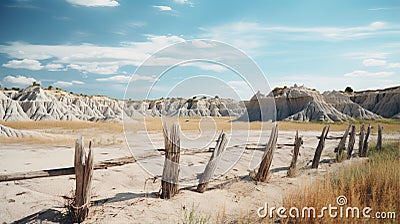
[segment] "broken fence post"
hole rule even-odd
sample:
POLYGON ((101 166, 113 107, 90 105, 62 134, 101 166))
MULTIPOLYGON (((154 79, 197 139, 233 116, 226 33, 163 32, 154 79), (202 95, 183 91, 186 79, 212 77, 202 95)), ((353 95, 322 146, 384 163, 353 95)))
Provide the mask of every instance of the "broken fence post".
POLYGON ((93 173, 93 152, 91 146, 91 141, 89 144, 89 151, 87 155, 84 148, 84 142, 83 137, 81 137, 76 140, 75 147, 74 167, 75 171, 76 179, 76 184, 75 197, 72 205, 73 213, 73 220, 76 222, 80 222, 84 221, 88 214, 90 202, 91 192, 91 184, 93 173))
POLYGON ((292 177, 296 175, 296 166, 299 153, 301 145, 303 144, 303 142, 302 138, 298 136, 298 131, 296 131, 295 141, 294 144, 294 148, 292 160, 288 170, 287 175, 290 177, 292 177))
POLYGON ((329 125, 326 125, 323 129, 318 145, 316 149, 312 163, 312 168, 318 168, 320 159, 321 157, 322 151, 324 147, 325 143, 325 140, 328 134, 329 130, 329 125))
POLYGON ((227 141, 226 134, 222 131, 219 136, 214 150, 207 165, 206 166, 205 170, 201 176, 197 189, 198 192, 202 193, 205 191, 207 187, 209 182, 214 174, 220 160, 221 155, 224 151, 225 150, 227 145, 227 141))
POLYGON ((368 139, 369 138, 372 127, 371 125, 368 125, 367 131, 365 137, 363 147, 363 151, 362 156, 364 157, 368 157, 368 150, 369 146, 368 139))
POLYGON ((382 148, 382 133, 383 127, 380 125, 378 125, 378 134, 376 148, 377 150, 381 150, 382 148))
POLYGON ((347 140, 347 136, 349 135, 349 132, 351 125, 350 123, 349 125, 345 131, 343 136, 342 136, 341 140, 338 145, 335 151, 336 151, 336 158, 337 162, 339 162, 343 161, 345 157, 344 153, 346 140, 347 140))
POLYGON ((276 146, 278 134, 278 126, 279 125, 275 124, 272 129, 268 144, 266 146, 262 161, 261 162, 259 169, 255 177, 255 181, 265 182, 268 178, 270 166, 271 166, 274 153, 276 146))
POLYGON ((164 125, 164 132, 165 154, 165 158, 163 171, 162 178, 162 187, 161 198, 165 199, 169 199, 173 197, 178 192, 179 188, 178 182, 179 178, 179 172, 180 150, 180 133, 178 124, 173 124, 170 135, 168 137, 168 131, 165 123, 164 125))
POLYGON ((349 139, 347 150, 347 159, 350 159, 354 148, 355 141, 356 129, 355 125, 352 125, 349 139))
POLYGON ((365 129, 364 123, 363 125, 362 123, 360 129, 359 144, 359 149, 358 154, 359 152, 359 157, 363 157, 363 153, 364 139, 365 133, 364 135, 365 129))

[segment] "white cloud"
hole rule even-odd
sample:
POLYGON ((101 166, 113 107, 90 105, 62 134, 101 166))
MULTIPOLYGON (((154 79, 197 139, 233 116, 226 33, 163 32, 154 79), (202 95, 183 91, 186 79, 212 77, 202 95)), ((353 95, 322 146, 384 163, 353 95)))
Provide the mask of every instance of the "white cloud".
MULTIPOLYGON (((90 44, 72 45, 37 45, 20 42, 13 42, 8 45, 0 45, 0 52, 5 54, 12 59, 22 59, 23 64, 29 64, 31 68, 35 68, 36 70, 45 69, 53 70, 65 68, 78 70, 84 73, 107 74, 114 74, 118 73, 118 69, 122 66, 130 65, 137 66, 141 65, 143 61, 150 57, 153 53, 171 44, 184 41, 183 38, 176 36, 157 36, 147 35, 147 41, 139 42, 124 42, 118 47, 113 47, 99 46, 90 44), (48 59, 50 65, 42 66, 38 60, 43 60, 48 59)), ((17 63, 22 64, 20 60, 13 60, 14 62, 2 65, 6 67, 16 67, 17 63)))
POLYGON ((357 71, 352 71, 354 72, 344 74, 344 76, 349 77, 385 77, 390 76, 394 74, 394 72, 371 72, 359 70, 355 70, 357 71))
MULTIPOLYGON (((227 83, 228 87, 232 89, 236 95, 237 94, 239 97, 239 99, 243 100, 250 99, 254 94, 254 92, 249 84, 244 81, 228 81, 227 83)), ((235 98, 237 98, 236 96, 235 98)))
POLYGON ((130 81, 128 80, 134 81, 138 81, 140 80, 152 82, 156 80, 156 78, 154 77, 147 76, 143 76, 136 74, 134 74, 131 80, 131 76, 129 76, 119 75, 106 78, 100 78, 96 79, 96 81, 103 82, 112 82, 123 83, 127 83, 130 81))
POLYGON ((393 10, 400 9, 400 7, 394 7, 390 8, 386 7, 381 7, 377 8, 370 8, 367 10, 372 11, 376 11, 389 10, 393 10))
POLYGON ((387 67, 392 68, 400 68, 400 63, 389 63, 389 66, 387 67))
POLYGON ((164 6, 160 5, 161 6, 153 6, 151 7, 156 8, 160 10, 161 11, 172 11, 172 8, 168 6, 164 6))
POLYGON ((22 69, 35 70, 35 71, 45 69, 51 71, 61 71, 65 69, 63 65, 62 64, 52 63, 46 65, 42 65, 39 61, 32 59, 24 59, 22 60, 12 60, 5 64, 3 64, 3 67, 10 68, 18 69, 22 69))
POLYGON ((22 60, 12 60, 7 63, 2 65, 4 67, 18 69, 38 70, 41 70, 43 67, 39 61, 30 59, 24 59, 22 60))
POLYGON ((118 72, 119 66, 117 63, 99 64, 101 63, 86 63, 81 65, 77 64, 72 64, 68 65, 68 68, 73 69, 80 71, 84 73, 88 72, 92 73, 101 74, 114 74, 118 72))
POLYGON ((48 64, 44 66, 45 68, 46 69, 50 71, 60 71, 65 69, 63 65, 61 64, 48 64))
POLYGON ((173 0, 174 3, 183 4, 185 4, 189 2, 190 1, 184 0, 173 0))
POLYGON ((118 76, 114 76, 107 78, 97 78, 96 81, 103 82, 113 82, 122 83, 126 83, 130 80, 130 76, 116 75, 118 76))
POLYGON ((85 83, 81 81, 73 80, 72 82, 73 84, 84 85, 85 83))
POLYGON ((30 85, 34 82, 37 82, 37 80, 31 77, 27 77, 19 75, 20 76, 6 76, 3 80, 6 85, 14 86, 19 87, 24 87, 30 85))
POLYGON ((191 1, 187 0, 173 0, 174 3, 181 4, 185 4, 189 5, 193 7, 193 3, 191 1))
POLYGON ((135 28, 140 27, 142 27, 148 25, 144 22, 140 21, 134 21, 129 23, 128 22, 128 26, 135 28))
POLYGON ((372 11, 378 11, 383 10, 387 10, 390 8, 370 8, 367 10, 372 11))
POLYGON ((189 63, 185 63, 180 66, 190 66, 199 68, 203 70, 209 71, 213 71, 218 72, 227 71, 228 69, 224 66, 216 63, 196 62, 193 62, 189 63))
POLYGON ((216 45, 207 41, 201 40, 192 40, 191 42, 193 45, 194 46, 198 48, 212 48, 216 46, 216 45))
POLYGON ((255 49, 266 44, 268 40, 273 38, 278 39, 282 39, 292 41, 339 41, 360 39, 379 36, 383 35, 397 37, 400 33, 400 26, 396 24, 388 24, 384 22, 378 21, 362 26, 336 27, 332 26, 320 27, 279 26, 277 26, 252 22, 245 22, 241 21, 212 27, 200 27, 199 29, 205 31, 204 38, 209 38, 227 42, 237 47, 244 49, 255 49))
POLYGON ((156 79, 154 76, 144 76, 136 74, 135 73, 132 77, 132 81, 139 81, 139 80, 152 82, 157 80, 156 79))
POLYGON ((64 81, 58 81, 53 83, 54 86, 61 87, 69 87, 75 85, 75 84, 80 85, 84 85, 85 83, 81 81, 78 81, 74 80, 70 82, 64 81))
POLYGON ((367 59, 372 58, 381 59, 385 59, 391 53, 381 52, 349 52, 351 53, 347 53, 343 56, 350 58, 357 59, 367 59))
POLYGON ((387 62, 384 60, 370 59, 367 59, 363 60, 363 65, 368 67, 375 66, 382 66, 386 65, 387 62))
POLYGON ((69 3, 76 6, 96 7, 114 7, 119 6, 119 2, 115 0, 65 0, 69 3))

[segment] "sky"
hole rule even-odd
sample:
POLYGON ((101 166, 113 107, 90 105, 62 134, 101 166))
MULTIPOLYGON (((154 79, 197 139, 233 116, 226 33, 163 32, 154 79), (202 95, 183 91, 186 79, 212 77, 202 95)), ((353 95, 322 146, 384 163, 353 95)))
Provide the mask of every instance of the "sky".
POLYGON ((221 0, 168 0, 152 1, 104 0, 2 0, 0 4, 0 87, 26 87, 36 82, 45 87, 50 86, 62 88, 70 92, 94 95, 99 94, 121 99, 126 98, 136 99, 170 97, 215 96, 248 99, 258 90, 265 93, 278 86, 304 85, 322 92, 328 90, 343 90, 349 85, 355 90, 383 88, 400 85, 400 0, 339 0, 331 1, 309 0, 257 1, 221 0))

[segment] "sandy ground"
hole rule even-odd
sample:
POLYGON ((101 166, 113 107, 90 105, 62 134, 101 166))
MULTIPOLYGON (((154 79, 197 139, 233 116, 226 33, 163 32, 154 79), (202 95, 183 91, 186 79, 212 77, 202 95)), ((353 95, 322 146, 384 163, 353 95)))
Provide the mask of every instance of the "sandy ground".
MULTIPOLYGON (((249 174, 261 160, 263 153, 258 143, 267 143, 270 132, 237 130, 227 132, 230 140, 216 173, 216 179, 209 185, 210 189, 201 195, 194 190, 199 177, 210 157, 210 152, 196 153, 192 152, 213 147, 218 133, 211 131, 200 132, 194 131, 185 131, 182 135, 182 147, 187 150, 181 155, 180 192, 173 199, 164 200, 157 197, 161 184, 160 178, 164 159, 163 154, 155 150, 163 147, 163 136, 161 132, 152 131, 148 134, 143 131, 133 131, 127 133, 128 144, 94 145, 95 161, 101 161, 112 158, 117 158, 133 154, 139 160, 135 163, 94 171, 92 187, 92 204, 87 223, 174 223, 183 222, 185 215, 193 211, 200 217, 209 217, 210 222, 234 220, 239 217, 256 216, 256 210, 266 202, 271 206, 281 205, 284 193, 302 184, 309 182, 331 170, 362 160, 356 157, 339 164, 333 162, 335 155, 333 151, 340 140, 327 140, 322 156, 320 168, 316 170, 309 169, 318 141, 319 131, 303 131, 299 133, 303 138, 304 142, 298 162, 299 173, 297 178, 286 178, 286 172, 291 160, 293 147, 280 145, 294 142, 295 131, 279 131, 278 146, 275 152, 271 169, 272 174, 268 183, 256 183, 250 179, 249 174), (252 148, 246 149, 246 145, 252 148)), ((6 182, 0 182, 0 222, 62 222, 66 201, 65 196, 70 197, 75 186, 74 175, 6 182)), ((73 166, 73 142, 70 146, 60 145, 22 144, 0 144, 0 174, 73 166)), ((331 132, 330 136, 340 136, 343 132, 331 132)), ((357 152, 357 138, 356 140, 355 152, 357 152)))

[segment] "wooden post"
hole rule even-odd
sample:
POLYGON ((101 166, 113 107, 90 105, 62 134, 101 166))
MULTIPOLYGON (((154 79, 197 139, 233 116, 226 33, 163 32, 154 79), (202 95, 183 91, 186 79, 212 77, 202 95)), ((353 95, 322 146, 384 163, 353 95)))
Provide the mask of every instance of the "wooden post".
POLYGON ((303 142, 302 138, 298 136, 298 131, 296 131, 295 141, 294 144, 294 148, 292 160, 288 170, 287 175, 290 177, 294 177, 296 174, 296 166, 299 153, 300 149, 300 147, 303 143, 303 142))
POLYGON ((74 201, 72 205, 73 213, 73 220, 80 223, 80 222, 84 221, 88 214, 90 202, 91 192, 91 184, 93 172, 93 152, 91 146, 91 141, 89 144, 89 151, 87 156, 84 147, 84 142, 83 137, 76 140, 75 147, 75 155, 74 164, 76 179, 76 185, 75 196, 74 201))
POLYGON ((344 154, 346 139, 347 141, 347 137, 349 134, 349 132, 351 125, 350 123, 349 125, 345 131, 343 136, 342 137, 340 142, 335 151, 336 151, 336 158, 337 162, 341 162, 345 158, 344 154))
POLYGON ((363 157, 363 152, 364 140, 364 136, 365 128, 364 124, 361 124, 360 130, 359 145, 359 157, 363 157))
POLYGON ((350 134, 349 141, 347 149, 347 159, 350 159, 354 148, 355 141, 356 129, 355 125, 352 125, 350 134))
POLYGON ((168 137, 168 131, 164 123, 164 128, 165 158, 163 171, 161 185, 162 183, 162 191, 160 196, 164 199, 169 199, 173 197, 178 192, 179 188, 178 182, 179 178, 179 172, 180 150, 180 133, 178 124, 173 124, 171 132, 168 137))
POLYGON ((372 127, 371 125, 368 125, 367 131, 365 137, 363 147, 363 152, 362 156, 364 157, 368 157, 368 149, 369 145, 368 140, 372 127))
POLYGON ((266 146, 262 161, 261 162, 259 169, 255 177, 255 181, 265 182, 268 178, 270 166, 271 166, 274 153, 276 146, 278 134, 278 126, 279 125, 275 124, 272 129, 268 144, 266 146))
POLYGON ((199 183, 197 187, 197 191, 201 193, 205 191, 207 187, 209 182, 214 174, 220 160, 221 155, 226 148, 227 144, 228 140, 227 142, 226 134, 222 131, 218 138, 215 148, 205 169, 199 181, 199 183))
POLYGON ((377 150, 381 150, 382 148, 382 133, 383 127, 380 125, 378 125, 378 134, 376 148, 377 150))
POLYGON ((330 126, 328 125, 324 127, 321 135, 320 138, 318 145, 316 149, 312 163, 312 168, 318 168, 320 159, 321 157, 322 151, 324 147, 325 143, 325 140, 328 134, 330 126))

